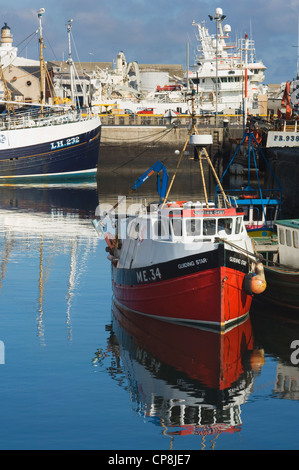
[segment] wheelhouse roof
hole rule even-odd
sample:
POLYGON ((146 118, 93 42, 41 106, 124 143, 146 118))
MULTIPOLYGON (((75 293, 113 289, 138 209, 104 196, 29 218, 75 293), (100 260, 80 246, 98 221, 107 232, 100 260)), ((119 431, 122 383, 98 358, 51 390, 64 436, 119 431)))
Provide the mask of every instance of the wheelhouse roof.
POLYGON ((279 226, 283 226, 288 228, 295 229, 299 230, 299 219, 288 219, 284 220, 280 220, 275 222, 275 224, 279 226))

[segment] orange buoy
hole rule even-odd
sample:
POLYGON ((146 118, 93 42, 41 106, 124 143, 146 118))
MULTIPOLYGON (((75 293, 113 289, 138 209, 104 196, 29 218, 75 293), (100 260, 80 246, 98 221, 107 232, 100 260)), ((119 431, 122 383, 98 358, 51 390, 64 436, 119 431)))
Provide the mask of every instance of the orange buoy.
POLYGON ((112 253, 115 247, 115 238, 111 233, 107 232, 104 237, 107 244, 109 248, 110 252, 111 253, 112 253))
POLYGON ((257 275, 255 276, 253 276, 251 280, 251 287, 252 293, 256 294, 260 294, 264 292, 267 286, 266 279, 261 277, 257 275))
POLYGON ((264 268, 262 263, 257 263, 255 267, 255 272, 251 279, 251 287, 252 293, 256 294, 260 294, 264 292, 267 286, 267 285, 264 273, 264 268))

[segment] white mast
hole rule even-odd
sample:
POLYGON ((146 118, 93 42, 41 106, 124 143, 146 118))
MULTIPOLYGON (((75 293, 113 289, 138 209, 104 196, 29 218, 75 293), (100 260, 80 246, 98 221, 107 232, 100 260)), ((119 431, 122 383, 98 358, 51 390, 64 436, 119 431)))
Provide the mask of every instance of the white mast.
POLYGON ((44 46, 43 42, 42 25, 42 16, 44 12, 45 14, 45 10, 44 8, 40 8, 38 12, 39 26, 40 38, 39 36, 40 50, 40 98, 41 110, 43 110, 43 106, 45 102, 45 86, 44 69, 43 50, 44 46))
POLYGON ((70 68, 70 72, 71 98, 72 104, 75 105, 75 101, 74 84, 74 69, 72 57, 71 48, 71 40, 70 36, 73 19, 70 19, 67 24, 68 40, 68 60, 67 62, 70 68))
POLYGON ((244 126, 246 126, 247 118, 247 105, 248 87, 248 73, 247 69, 248 65, 248 36, 249 35, 245 34, 245 88, 244 107, 244 126))

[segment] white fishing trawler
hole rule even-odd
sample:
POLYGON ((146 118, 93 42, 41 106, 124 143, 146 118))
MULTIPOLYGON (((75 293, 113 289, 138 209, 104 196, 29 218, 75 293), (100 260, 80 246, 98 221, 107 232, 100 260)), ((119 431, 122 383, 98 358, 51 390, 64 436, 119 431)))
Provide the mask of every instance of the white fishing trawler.
POLYGON ((210 20, 216 22, 216 34, 210 34, 205 21, 201 23, 192 22, 197 29, 197 38, 198 42, 196 59, 196 63, 189 71, 188 78, 196 88, 199 98, 199 102, 203 110, 224 112, 230 110, 234 111, 242 111, 245 92, 247 90, 247 106, 251 113, 258 112, 258 95, 264 94, 262 85, 264 78, 264 72, 266 68, 262 61, 256 59, 254 40, 246 35, 235 43, 229 42, 229 34, 231 30, 231 26, 227 24, 222 26, 225 17, 221 8, 217 8, 214 17, 209 15, 210 20))
MULTIPOLYGON (((89 109, 76 108, 75 100, 69 107, 46 104, 46 82, 49 86, 49 75, 43 57, 42 15, 46 12, 42 7, 38 12, 39 25, 40 65, 40 103, 32 103, 23 103, 11 99, 11 84, 5 80, 2 64, 0 66, 0 77, 4 90, 4 99, 0 102, 6 106, 6 111, 0 115, 0 182, 16 182, 40 179, 66 179, 95 177, 99 150, 101 127, 100 117, 89 109)), ((72 66, 71 53, 69 49, 69 65, 72 66)), ((68 22, 68 32, 72 23, 68 22)), ((9 34, 9 28, 5 27, 7 34, 9 34)))
POLYGON ((205 21, 192 23, 197 29, 196 37, 197 41, 194 66, 188 66, 184 76, 180 77, 169 74, 166 78, 165 74, 153 73, 152 89, 147 85, 147 93, 145 93, 145 77, 149 72, 144 72, 134 61, 134 68, 131 64, 126 64, 124 54, 120 53, 116 61, 116 69, 111 72, 105 71, 95 73, 93 83, 100 90, 96 98, 97 103, 115 104, 121 110, 129 110, 134 113, 143 110, 151 110, 148 114, 162 114, 170 111, 186 113, 190 111, 187 99, 188 93, 193 89, 197 92, 194 106, 197 114, 204 113, 224 113, 231 114, 243 112, 244 97, 247 91, 247 110, 252 114, 260 114, 259 95, 267 95, 263 86, 265 66, 262 61, 256 59, 255 46, 254 40, 247 36, 241 38, 234 44, 230 42, 229 34, 232 30, 229 25, 221 26, 225 17, 221 8, 216 8, 215 17, 209 17, 216 22, 216 34, 210 34, 205 21))

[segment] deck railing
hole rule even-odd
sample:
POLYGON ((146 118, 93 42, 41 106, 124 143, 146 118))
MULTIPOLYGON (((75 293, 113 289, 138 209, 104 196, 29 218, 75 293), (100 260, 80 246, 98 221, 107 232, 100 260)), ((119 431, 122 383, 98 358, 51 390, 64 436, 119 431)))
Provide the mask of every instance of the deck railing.
MULTIPOLYGON (((103 126, 166 126, 171 124, 175 124, 178 126, 188 126, 191 122, 191 116, 186 114, 179 114, 174 117, 165 117, 164 115, 140 114, 99 114, 103 126)), ((224 127, 231 126, 238 128, 243 126, 243 115, 218 115, 218 127, 224 127)), ((196 115, 197 126, 202 127, 215 127, 215 115, 196 115)))

